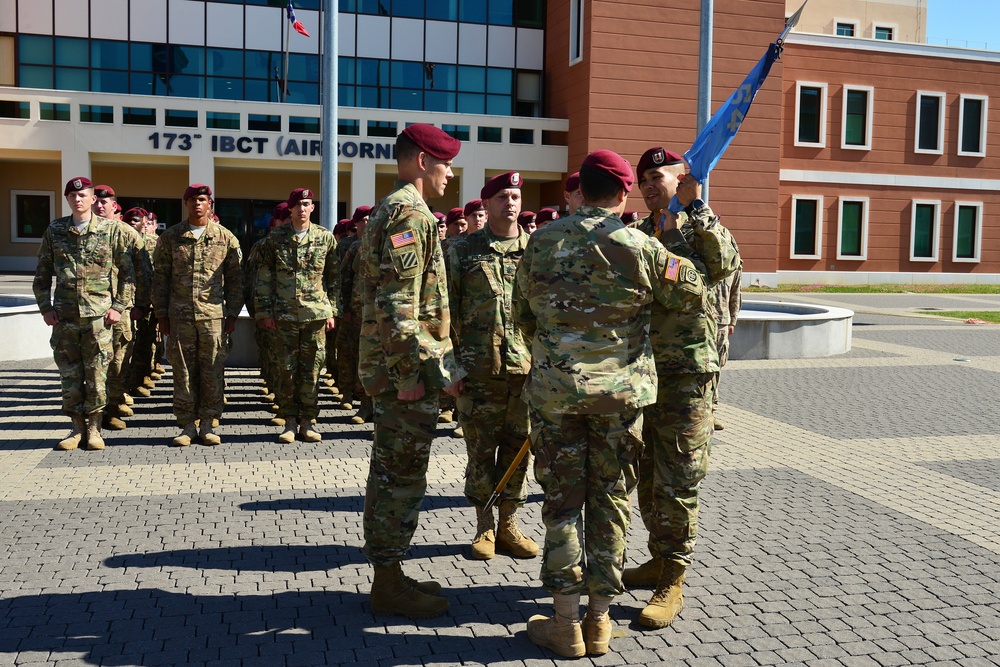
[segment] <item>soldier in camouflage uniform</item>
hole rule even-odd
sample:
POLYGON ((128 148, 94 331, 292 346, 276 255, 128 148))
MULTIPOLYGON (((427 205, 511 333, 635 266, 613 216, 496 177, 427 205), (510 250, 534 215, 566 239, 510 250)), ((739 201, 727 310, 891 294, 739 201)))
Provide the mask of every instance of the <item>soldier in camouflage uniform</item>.
POLYGON ((88 449, 104 449, 100 430, 103 410, 107 403, 106 385, 108 364, 112 355, 112 326, 128 314, 134 298, 134 271, 127 241, 119 224, 91 212, 95 199, 92 181, 78 176, 67 183, 64 193, 73 214, 50 222, 41 240, 33 287, 36 302, 47 325, 53 327, 51 344, 61 379, 63 412, 72 418, 72 431, 56 445, 58 450, 76 449, 83 440, 88 449), (56 281, 53 297, 52 279, 56 281))
MULTIPOLYGON (((454 207, 444 217, 445 235, 441 242, 442 251, 447 261, 448 251, 454 243, 464 240, 468 236, 465 232, 467 225, 465 218, 465 208, 454 207)), ((456 402, 454 398, 446 394, 441 397, 441 409, 438 419, 439 423, 448 424, 455 421, 456 402)), ((451 433, 455 438, 464 438, 464 431, 461 425, 451 433)), ((471 201, 472 208, 484 206, 481 199, 471 201)), ((439 218, 439 237, 440 239, 441 223, 439 218)))
MULTIPOLYGON (((701 310, 673 311, 653 305, 651 333, 659 383, 657 403, 646 410, 644 433, 646 445, 640 465, 638 495, 640 513, 649 532, 649 548, 652 558, 638 567, 627 570, 623 579, 628 586, 655 586, 654 593, 638 619, 640 625, 659 629, 671 623, 683 607, 682 587, 697 537, 700 482, 708 471, 714 425, 711 402, 711 381, 718 367, 715 320, 710 299, 701 310)), ((643 153, 637 171, 644 200, 651 213, 639 226, 640 231, 660 240, 669 251, 691 260, 710 286, 730 274, 739 264, 739 253, 730 233, 719 223, 719 219, 700 198, 701 185, 684 174, 683 159, 677 154, 656 146, 643 153), (675 215, 667 208, 675 195, 684 209, 675 215)))
MULTIPOLYGON (((254 336, 258 349, 258 355, 264 386, 262 390, 268 403, 273 404, 282 375, 276 371, 279 367, 278 348, 275 329, 266 329, 255 325, 254 336)), ((267 236, 254 243, 244 260, 243 267, 243 279, 244 301, 250 317, 255 318, 256 311, 254 295, 261 258, 261 250, 267 236)), ((290 215, 286 200, 274 207, 269 227, 269 232, 289 223, 290 215)), ((277 415, 269 419, 272 426, 285 426, 285 420, 277 415)))
MULTIPOLYGON (((127 393, 140 392, 140 388, 147 390, 153 386, 153 377, 154 373, 152 366, 156 337, 155 318, 152 312, 151 295, 152 267, 152 257, 157 240, 155 232, 147 233, 146 229, 150 227, 149 223, 148 212, 141 208, 131 208, 123 216, 123 221, 129 224, 138 234, 141 246, 138 253, 138 259, 134 261, 137 275, 144 274, 147 287, 141 295, 137 289, 136 304, 132 310, 133 322, 133 342, 126 387, 127 393)), ((124 416, 131 416, 131 409, 126 405, 118 405, 119 412, 124 416)))
MULTIPOLYGON (((344 408, 342 404, 344 399, 337 384, 338 380, 339 366, 338 356, 339 322, 337 327, 326 334, 327 340, 325 366, 325 383, 339 409, 352 409, 353 405, 344 408)), ((343 266, 343 257, 347 250, 357 237, 352 228, 350 217, 338 221, 334 226, 333 232, 336 246, 336 252, 338 260, 338 266, 343 266)))
POLYGON ((344 400, 346 405, 348 390, 352 399, 356 397, 361 401, 358 412, 350 418, 351 423, 362 424, 371 421, 373 413, 371 397, 366 394, 358 376, 358 360, 361 330, 361 282, 357 277, 360 267, 360 258, 361 238, 368 223, 371 207, 361 206, 355 212, 356 237, 348 248, 341 263, 340 287, 341 293, 340 303, 342 315, 339 326, 338 343, 342 348, 337 352, 340 365, 339 376, 345 392, 344 400))
POLYGON ((217 445, 222 441, 213 429, 213 421, 221 417, 224 400, 224 369, 228 349, 227 337, 234 329, 243 301, 241 282, 241 255, 238 240, 230 231, 211 220, 211 187, 194 183, 185 190, 183 200, 188 213, 187 220, 169 228, 160 236, 154 256, 153 304, 161 334, 168 337, 167 356, 173 368, 173 410, 183 432, 172 440, 173 446, 188 446, 198 437, 204 445, 217 445), (200 430, 196 427, 195 420, 200 420, 200 430))
POLYGON ((714 430, 723 430, 726 426, 716 413, 719 400, 718 386, 722 367, 727 363, 729 356, 729 340, 736 326, 742 301, 741 295, 742 263, 740 267, 731 275, 717 283, 714 289, 714 305, 717 327, 717 347, 720 370, 714 374, 712 385, 712 401, 714 424, 714 430))
POLYGON ((255 290, 255 317, 258 327, 275 330, 278 349, 278 416, 286 422, 277 442, 288 444, 295 441, 297 425, 299 440, 312 443, 321 441, 321 435, 311 427, 311 422, 319 416, 318 393, 319 374, 325 358, 326 333, 335 329, 335 318, 338 314, 338 263, 335 240, 331 232, 311 222, 310 216, 315 207, 313 192, 305 188, 297 188, 291 192, 287 201, 291 223, 273 231, 262 246, 255 290))
POLYGON ((361 341, 359 351, 359 375, 367 393, 374 398, 375 427, 364 513, 365 554, 375 566, 370 605, 375 614, 397 614, 413 618, 427 618, 443 614, 449 606, 436 582, 416 582, 404 575, 400 566, 415 531, 426 486, 426 471, 439 408, 438 393, 443 389, 453 395, 458 394, 461 376, 453 355, 444 262, 434 218, 424 199, 442 196, 452 175, 451 164, 462 143, 432 125, 417 124, 407 127, 395 140, 399 179, 394 190, 375 207, 365 230, 359 257, 363 300, 361 341))
POLYGON ((567 215, 573 215, 578 207, 582 204, 583 200, 579 185, 580 181, 580 176, 579 172, 575 172, 566 179, 564 187, 564 197, 567 207, 567 215))
POLYGON ((629 496, 636 482, 636 468, 642 447, 642 408, 656 401, 656 374, 649 337, 651 302, 671 312, 703 312, 708 299, 704 281, 691 262, 667 252, 659 242, 625 226, 620 220, 633 180, 631 165, 617 154, 604 150, 589 154, 579 172, 584 201, 574 215, 550 223, 532 235, 516 274, 514 305, 516 320, 531 341, 532 367, 523 393, 529 406, 536 477, 545 492, 542 515, 546 531, 541 579, 544 587, 554 595, 554 617, 534 616, 528 622, 528 637, 534 642, 568 658, 607 653, 612 630, 608 612, 612 598, 625 590, 621 578, 630 516, 629 496), (582 590, 589 593, 587 614, 581 628, 579 603, 582 590))
POLYGON ((519 530, 517 509, 524 505, 527 495, 525 479, 529 460, 525 456, 501 493, 498 531, 492 511, 484 514, 483 509, 496 486, 518 454, 528 434, 529 423, 526 405, 520 396, 531 361, 530 351, 512 316, 511 308, 514 274, 529 237, 519 228, 518 218, 521 208, 521 175, 514 170, 494 177, 484 185, 480 194, 490 213, 486 226, 451 245, 447 255, 449 299, 453 341, 459 365, 467 374, 461 396, 456 400, 459 421, 464 431, 468 456, 464 496, 476 508, 477 528, 472 544, 472 557, 481 560, 492 559, 498 550, 523 559, 538 556, 538 545, 519 530))

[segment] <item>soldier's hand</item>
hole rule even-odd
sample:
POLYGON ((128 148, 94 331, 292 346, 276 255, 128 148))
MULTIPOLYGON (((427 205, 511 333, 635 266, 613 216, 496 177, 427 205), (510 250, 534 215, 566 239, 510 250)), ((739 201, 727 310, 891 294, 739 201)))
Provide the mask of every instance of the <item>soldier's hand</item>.
POLYGON ((333 318, 327 318, 326 321, 325 330, 328 332, 334 330, 336 325, 336 320, 333 318))
POLYGON ((686 174, 681 177, 676 193, 679 202, 686 207, 690 205, 695 199, 701 198, 702 190, 702 186, 691 174, 686 174))
POLYGON ((104 316, 104 320, 105 326, 111 326, 121 321, 121 315, 118 311, 113 309, 109 309, 104 316))
POLYGON ((55 326, 59 321, 58 315, 54 309, 44 314, 43 318, 45 322, 48 326, 55 326))
POLYGON ((264 330, 274 330, 276 327, 275 318, 265 318, 257 321, 257 326, 264 330))
POLYGON ((225 318, 224 328, 224 332, 228 334, 234 332, 237 318, 233 316, 229 316, 225 318))
POLYGON ((130 316, 132 320, 136 321, 140 320, 144 318, 146 313, 145 309, 141 307, 135 307, 130 311, 130 316))
POLYGON ((459 380, 444 388, 444 391, 450 395, 456 398, 460 397, 464 390, 464 380, 459 380))
POLYGON ((735 329, 735 325, 729 325, 728 328, 728 335, 733 335, 735 329))
POLYGON ((170 322, 169 318, 165 317, 158 320, 157 326, 159 331, 162 336, 170 336, 170 322))
POLYGON ((412 390, 399 390, 397 393, 398 400, 405 401, 417 401, 424 397, 425 393, 425 388, 422 379, 412 390))

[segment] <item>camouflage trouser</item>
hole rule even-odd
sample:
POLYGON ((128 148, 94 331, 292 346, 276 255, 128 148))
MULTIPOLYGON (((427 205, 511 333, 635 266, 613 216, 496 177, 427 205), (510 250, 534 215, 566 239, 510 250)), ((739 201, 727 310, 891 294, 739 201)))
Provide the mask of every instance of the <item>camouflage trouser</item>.
POLYGON ((535 475, 544 492, 542 518, 546 530, 541 577, 544 588, 551 593, 570 594, 587 590, 591 594, 612 596, 625 592, 621 579, 625 561, 626 534, 631 516, 629 497, 636 485, 636 467, 641 451, 642 410, 634 409, 612 414, 554 414, 530 408, 531 436, 535 475))
POLYGON ((277 346, 275 375, 279 376, 278 385, 275 389, 279 408, 277 416, 288 420, 312 420, 319 416, 318 393, 318 383, 320 370, 324 363, 326 339, 326 319, 302 322, 277 321, 275 341, 277 346))
POLYGON ((129 375, 126 390, 131 391, 142 384, 144 378, 151 372, 157 336, 155 315, 149 314, 144 318, 133 322, 134 326, 133 349, 129 375))
POLYGON ((361 327, 357 317, 350 323, 340 320, 338 324, 337 345, 337 362, 339 366, 337 374, 340 389, 344 397, 344 401, 350 402, 353 398, 364 396, 364 391, 358 378, 358 362, 361 327))
POLYGON ((338 376, 337 345, 337 339, 339 335, 338 329, 340 325, 339 320, 336 328, 326 333, 326 339, 325 354, 321 365, 325 367, 327 371, 335 380, 339 380, 338 376))
POLYGON ((677 373, 659 376, 658 397, 655 405, 645 407, 645 423, 643 433, 645 446, 639 467, 638 502, 642 519, 650 534, 649 547, 651 555, 689 565, 697 537, 700 482, 708 471, 714 424, 711 401, 711 387, 712 373, 677 373))
POLYGON ((276 330, 263 329, 255 325, 254 334, 255 341, 258 347, 258 356, 261 369, 261 375, 266 383, 269 390, 277 396, 280 376, 275 370, 279 367, 276 357, 278 347, 276 330))
POLYGON ((107 389, 108 403, 113 406, 123 405, 126 386, 130 374, 131 358, 133 347, 133 329, 128 310, 122 316, 120 321, 112 326, 112 355, 107 372, 107 389))
MULTIPOLYGON (((728 331, 729 325, 723 325, 719 324, 717 335, 717 346, 720 370, 725 365, 728 360, 729 354, 729 336, 728 331)), ((712 388, 712 398, 713 406, 719 402, 718 386, 720 378, 720 372, 713 373, 712 388)))
POLYGON ((167 357, 173 369, 173 410, 179 424, 186 425, 199 418, 203 420, 219 419, 223 411, 224 379, 224 369, 226 357, 226 337, 223 333, 224 320, 218 319, 197 321, 175 318, 170 319, 171 328, 167 348, 167 357))
POLYGON ((428 389, 424 397, 418 401, 406 402, 398 400, 395 390, 374 396, 374 437, 367 486, 363 521, 365 542, 364 553, 375 566, 386 566, 403 559, 407 552, 418 522, 419 512, 426 488, 426 476, 432 439, 436 428, 439 405, 437 389, 428 389))
MULTIPOLYGON (((457 400, 458 420, 464 430, 468 460, 466 470, 465 496, 473 506, 483 507, 520 450, 528 434, 529 424, 527 406, 520 398, 526 375, 512 375, 495 377, 466 377, 463 394, 457 400)), ((516 469, 501 494, 501 500, 515 501, 518 506, 523 505, 527 495, 525 480, 529 462, 526 456, 516 469)))
POLYGON ((60 372, 63 413, 68 415, 89 414, 104 409, 107 403, 107 370, 112 354, 112 330, 106 327, 102 317, 62 319, 54 326, 50 340, 55 362, 60 372))

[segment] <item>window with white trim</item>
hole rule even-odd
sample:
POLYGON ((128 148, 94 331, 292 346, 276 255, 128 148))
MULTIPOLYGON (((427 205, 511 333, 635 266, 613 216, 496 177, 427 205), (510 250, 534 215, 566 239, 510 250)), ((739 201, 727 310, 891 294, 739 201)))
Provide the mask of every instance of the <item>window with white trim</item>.
POLYGON ((941 201, 914 200, 912 204, 910 244, 910 260, 921 262, 938 262, 940 228, 940 221, 941 201))
POLYGON ((952 258, 954 262, 962 262, 973 263, 980 262, 983 210, 983 202, 956 202, 955 213, 952 258))
POLYGON ((946 97, 945 93, 938 92, 918 91, 916 98, 915 145, 914 149, 916 153, 935 154, 943 154, 945 121, 945 105, 946 97))
POLYGON ((844 85, 844 90, 842 120, 842 147, 846 149, 863 150, 871 150, 874 88, 869 86, 844 85))
POLYGON ((836 22, 835 34, 838 36, 849 37, 853 37, 857 36, 858 26, 857 22, 841 20, 837 19, 836 22))
POLYGON ((823 213, 823 196, 794 195, 792 199, 791 238, 790 259, 821 259, 822 254, 821 250, 823 213))
POLYGON ((50 223, 54 219, 56 210, 55 193, 51 191, 21 190, 11 190, 11 238, 12 242, 37 243, 50 223))
POLYGON ((826 143, 827 83, 797 82, 796 87, 795 145, 809 147, 825 147, 826 143))
POLYGON ((848 260, 865 260, 867 256, 867 246, 869 197, 841 197, 839 204, 837 259, 848 260))
POLYGON ((569 28, 570 32, 569 45, 570 50, 569 59, 569 64, 572 65, 583 61, 584 37, 584 12, 585 0, 570 0, 570 23, 569 28))
POLYGON ((958 155, 967 156, 982 157, 986 155, 986 148, 988 97, 984 96, 962 94, 960 98, 959 117, 959 138, 958 155))
POLYGON ((895 37, 896 26, 886 25, 875 25, 873 31, 873 37, 878 40, 893 41, 895 37))

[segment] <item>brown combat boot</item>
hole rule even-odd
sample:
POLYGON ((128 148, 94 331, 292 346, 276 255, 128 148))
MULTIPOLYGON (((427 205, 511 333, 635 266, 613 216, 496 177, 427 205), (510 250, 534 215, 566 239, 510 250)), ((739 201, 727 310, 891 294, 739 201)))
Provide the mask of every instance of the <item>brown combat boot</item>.
POLYGON ((135 388, 135 393, 143 397, 150 397, 151 393, 149 389, 141 385, 135 388))
POLYGON ((86 445, 88 450, 103 450, 105 447, 105 443, 101 435, 102 411, 98 411, 88 415, 87 424, 87 436, 86 445))
POLYGON ((659 580, 663 567, 661 558, 654 557, 649 560, 636 567, 628 568, 624 570, 622 578, 623 584, 629 587, 655 587, 659 580))
POLYGON ((102 426, 110 430, 120 431, 126 429, 126 423, 120 417, 118 410, 109 406, 104 413, 102 421, 102 426))
POLYGON ((372 613, 380 615, 399 615, 413 619, 433 618, 441 615, 448 609, 449 604, 447 599, 426 593, 410 584, 411 580, 403 575, 400 563, 398 561, 388 566, 375 566, 370 599, 372 613))
POLYGON ((181 434, 172 439, 172 446, 183 447, 190 446, 198 436, 197 426, 193 423, 188 424, 183 426, 181 434))
POLYGON ((269 425, 281 427, 285 425, 285 421, 283 418, 275 416, 269 420, 269 425))
POLYGON ((213 446, 221 444, 221 439, 219 435, 214 432, 213 427, 214 422, 210 420, 208 423, 202 421, 199 434, 202 444, 206 446, 213 446))
POLYGON ((83 434, 87 429, 87 424, 85 418, 82 414, 71 414, 72 425, 70 433, 56 444, 56 449, 66 451, 77 449, 83 438, 83 434))
POLYGON ((134 404, 134 400, 128 393, 124 393, 123 396, 123 401, 126 406, 131 406, 134 404))
POLYGON ((588 601, 588 610, 583 620, 582 628, 587 655, 603 655, 608 652, 610 639, 612 634, 612 623, 608 613, 612 597, 590 594, 588 601))
POLYGON ((129 417, 134 416, 134 412, 132 408, 123 403, 116 406, 117 414, 121 417, 129 417))
POLYGON ((564 657, 577 658, 587 654, 579 612, 580 594, 554 594, 553 599, 554 614, 551 618, 543 615, 532 616, 527 623, 527 633, 532 642, 539 646, 547 648, 564 657))
POLYGON ((683 608, 683 602, 682 585, 685 579, 685 566, 675 561, 665 561, 662 572, 655 591, 646 607, 642 611, 638 619, 638 624, 652 628, 663 628, 668 626, 672 623, 683 608))
POLYGON ((297 425, 296 420, 290 419, 285 420, 284 428, 277 438, 277 442, 281 444, 292 444, 295 440, 297 425))
POLYGON ((155 382, 151 377, 147 376, 142 379, 142 386, 147 389, 151 389, 155 388, 155 382))
POLYGON ((471 545, 471 555, 473 559, 482 560, 488 560, 494 558, 495 554, 495 526, 492 509, 486 514, 481 507, 476 507, 477 525, 477 532, 471 545))
POLYGON ((311 428, 310 420, 304 420, 299 422, 298 437, 300 441, 310 443, 316 443, 321 442, 322 438, 320 433, 311 428))
POLYGON ((499 529, 496 536, 496 550, 506 553, 516 558, 533 558, 539 555, 539 547, 532 539, 526 536, 520 531, 517 518, 517 505, 512 501, 503 501, 499 508, 499 529))

